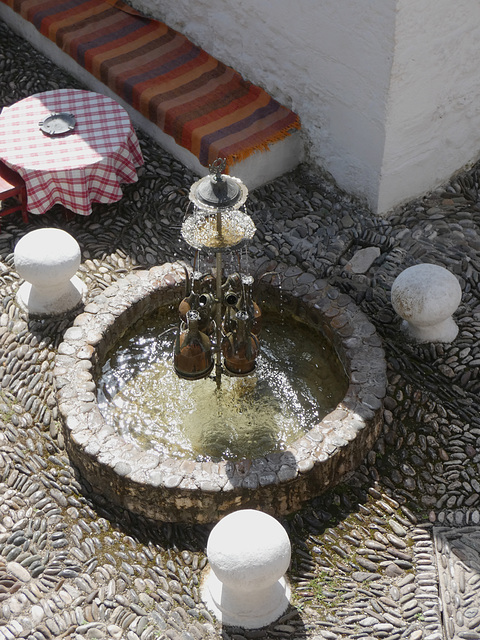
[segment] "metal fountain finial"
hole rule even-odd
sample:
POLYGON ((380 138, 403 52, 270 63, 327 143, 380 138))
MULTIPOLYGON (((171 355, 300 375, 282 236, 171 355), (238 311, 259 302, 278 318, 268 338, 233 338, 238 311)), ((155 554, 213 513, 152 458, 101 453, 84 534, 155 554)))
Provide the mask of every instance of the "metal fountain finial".
MULTIPOLYGON (((227 205, 231 198, 231 194, 229 194, 229 186, 227 182, 224 178, 223 173, 226 167, 226 159, 222 158, 217 158, 213 163, 209 165, 211 186, 213 191, 214 196, 217 200, 219 205, 227 205)), ((238 187, 237 192, 238 194, 238 187)))
POLYGON ((225 158, 217 158, 214 162, 209 165, 209 169, 213 182, 222 182, 222 175, 225 171, 227 162, 225 158))
POLYGON ((200 210, 209 210, 215 212, 222 210, 233 209, 238 210, 245 202, 248 194, 248 190, 244 184, 237 178, 224 174, 227 164, 226 158, 218 158, 209 165, 209 175, 207 175, 193 184, 190 190, 189 199, 200 210))

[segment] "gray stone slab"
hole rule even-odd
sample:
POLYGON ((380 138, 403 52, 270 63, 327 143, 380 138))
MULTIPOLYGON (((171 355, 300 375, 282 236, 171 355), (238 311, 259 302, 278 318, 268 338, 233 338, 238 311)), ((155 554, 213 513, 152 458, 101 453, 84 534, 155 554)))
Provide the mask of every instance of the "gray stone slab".
POLYGON ((443 614, 444 632, 446 640, 480 640, 480 527, 470 526, 461 528, 445 527, 434 527, 433 531, 439 583, 439 592, 443 614))

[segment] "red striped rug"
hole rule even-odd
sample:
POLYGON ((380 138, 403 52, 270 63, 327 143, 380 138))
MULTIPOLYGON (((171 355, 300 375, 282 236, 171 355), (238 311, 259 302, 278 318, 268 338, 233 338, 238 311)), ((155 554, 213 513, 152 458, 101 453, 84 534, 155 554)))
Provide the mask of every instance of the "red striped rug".
POLYGON ((202 166, 207 166, 218 157, 226 158, 228 165, 243 159, 257 151, 262 151, 301 127, 298 116, 269 96, 264 90, 242 79, 240 75, 193 44, 184 36, 160 22, 145 17, 120 0, 1 0, 27 20, 87 70, 198 158, 202 166))

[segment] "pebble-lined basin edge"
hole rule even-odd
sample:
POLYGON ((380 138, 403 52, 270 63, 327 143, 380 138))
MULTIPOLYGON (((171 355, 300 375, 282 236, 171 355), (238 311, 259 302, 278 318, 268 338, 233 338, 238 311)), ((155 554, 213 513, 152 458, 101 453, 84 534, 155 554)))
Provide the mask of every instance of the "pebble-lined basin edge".
POLYGON ((232 511, 243 508, 259 509, 271 515, 284 515, 298 510, 304 502, 334 486, 358 466, 374 444, 382 426, 383 404, 387 384, 385 354, 374 326, 347 296, 311 274, 305 274, 293 267, 278 267, 271 283, 267 274, 272 268, 267 262, 256 274, 264 301, 277 305, 280 298, 284 309, 322 332, 333 345, 348 377, 348 389, 343 399, 332 412, 282 452, 276 452, 254 460, 207 462, 162 458, 155 452, 143 451, 126 442, 106 424, 96 402, 96 380, 107 353, 136 320, 163 307, 178 304, 185 292, 185 268, 177 262, 154 267, 147 271, 135 271, 110 286, 89 303, 67 331, 59 348, 54 371, 58 404, 65 435, 66 449, 73 463, 97 493, 116 504, 157 521, 212 523, 232 511))

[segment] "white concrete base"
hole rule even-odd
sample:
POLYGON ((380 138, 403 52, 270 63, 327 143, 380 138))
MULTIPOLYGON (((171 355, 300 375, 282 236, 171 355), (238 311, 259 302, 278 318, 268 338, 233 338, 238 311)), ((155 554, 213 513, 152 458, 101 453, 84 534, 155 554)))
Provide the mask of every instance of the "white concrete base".
POLYGON ((284 575, 290 563, 291 547, 287 533, 276 519, 262 512, 246 509, 229 514, 216 525, 210 534, 207 546, 207 554, 210 566, 206 573, 202 586, 201 595, 206 605, 223 624, 248 629, 255 629, 263 627, 277 620, 285 611, 289 605, 290 589, 284 575))
POLYGON ((225 588, 224 584, 217 578, 213 571, 209 568, 206 574, 202 598, 207 607, 222 624, 249 629, 256 629, 264 627, 278 619, 288 608, 291 594, 289 586, 283 577, 272 586, 264 591, 254 591, 244 594, 239 598, 237 592, 225 588))
POLYGON ((419 343, 424 343, 428 342, 437 343, 449 343, 454 341, 458 334, 459 329, 454 320, 450 317, 444 321, 433 325, 422 327, 407 321, 402 321, 402 330, 410 336, 414 340, 419 343))
POLYGON ((73 237, 63 230, 52 228, 45 228, 36 230, 26 234, 17 244, 14 251, 14 261, 17 272, 26 281, 20 287, 17 293, 17 302, 21 308, 31 315, 40 316, 59 315, 78 307, 83 301, 86 295, 87 287, 75 274, 80 264, 81 256, 79 245, 73 237))
POLYGON ((452 342, 458 334, 458 328, 452 316, 460 304, 462 292, 457 278, 445 268, 437 265, 429 264, 419 264, 404 270, 395 280, 392 286, 391 293, 392 306, 399 316, 403 318, 402 328, 417 342, 452 342))
MULTIPOLYGON (((33 46, 91 90, 108 96, 115 100, 128 112, 133 123, 141 129, 184 165, 201 177, 209 173, 208 168, 201 165, 197 157, 185 148, 178 145, 174 139, 149 120, 81 66, 72 58, 39 32, 34 26, 5 4, 0 1, 0 18, 33 46)), ((268 151, 256 152, 244 160, 229 167, 229 172, 243 181, 248 188, 252 190, 292 170, 303 160, 304 152, 303 136, 300 131, 294 131, 291 135, 272 145, 268 151)))
POLYGON ((60 292, 56 286, 49 290, 35 288, 31 283, 25 282, 21 285, 17 293, 16 300, 18 305, 31 316, 42 316, 61 315, 82 305, 85 299, 87 288, 86 284, 76 276, 72 277, 60 292))

